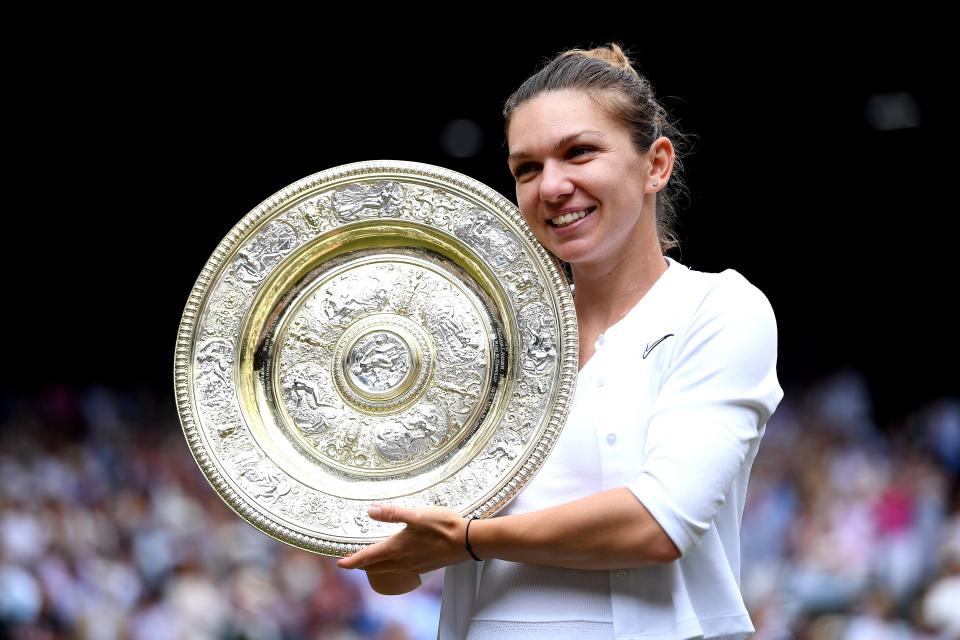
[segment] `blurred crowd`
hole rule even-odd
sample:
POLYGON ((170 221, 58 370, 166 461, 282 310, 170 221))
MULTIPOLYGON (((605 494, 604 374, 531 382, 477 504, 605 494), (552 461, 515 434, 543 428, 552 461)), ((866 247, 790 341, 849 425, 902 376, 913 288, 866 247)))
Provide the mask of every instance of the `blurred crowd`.
POLYGON ((872 405, 865 379, 854 371, 844 371, 805 390, 785 390, 786 398, 770 422, 752 473, 742 527, 743 566, 740 583, 758 630, 755 638, 801 638, 859 640, 934 638, 960 639, 960 398, 939 399, 921 407, 897 424, 874 425, 872 405))
POLYGON ((145 390, 120 394, 100 387, 81 391, 55 387, 35 397, 3 398, 0 454, 0 635, 15 638, 129 638, 133 640, 223 638, 278 639, 436 638, 440 580, 401 598, 382 597, 369 589, 364 572, 338 570, 331 559, 292 548, 254 529, 230 510, 208 484, 190 454, 171 400, 145 390))
MULTIPOLYGON (((40 393, 0 395, 0 638, 189 639, 415 639, 436 637, 442 575, 410 594, 387 598, 370 590, 364 572, 338 570, 331 559, 300 551, 269 538, 237 517, 206 483, 186 445, 171 398, 150 389, 128 390, 52 387, 40 393)), ((742 589, 758 630, 755 638, 809 638, 819 640, 960 639, 960 399, 942 399, 920 408, 896 425, 874 425, 868 388, 856 372, 842 372, 807 389, 790 389, 768 428, 752 476, 743 524, 742 589)))

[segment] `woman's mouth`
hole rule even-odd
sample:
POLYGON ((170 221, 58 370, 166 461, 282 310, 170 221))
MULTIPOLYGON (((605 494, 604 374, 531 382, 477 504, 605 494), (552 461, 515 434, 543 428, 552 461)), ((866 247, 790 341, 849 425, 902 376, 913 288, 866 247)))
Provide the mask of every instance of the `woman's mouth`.
POLYGON ((594 211, 596 207, 591 207, 579 211, 566 213, 549 220, 551 225, 560 228, 567 226, 585 217, 594 211))

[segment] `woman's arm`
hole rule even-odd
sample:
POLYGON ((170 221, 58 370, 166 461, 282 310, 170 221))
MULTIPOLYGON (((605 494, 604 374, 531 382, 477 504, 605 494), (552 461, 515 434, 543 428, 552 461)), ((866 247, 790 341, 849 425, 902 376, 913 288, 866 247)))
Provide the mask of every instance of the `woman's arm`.
MULTIPOLYGON (((625 486, 539 511, 474 521, 470 528, 470 541, 475 553, 482 559, 497 558, 510 561, 570 568, 602 570, 673 561, 681 555, 674 544, 634 495, 625 486)), ((371 507, 371 518, 387 522, 403 522, 408 524, 402 531, 337 562, 341 568, 362 568, 370 574, 400 571, 420 573, 471 559, 464 546, 467 521, 452 510, 438 507, 410 508, 383 504, 378 512, 371 507)))
POLYGON ((491 557, 504 560, 577 569, 610 569, 635 567, 647 564, 672 562, 680 557, 680 552, 653 517, 627 488, 620 487, 543 510, 472 522, 470 530, 470 544, 480 559, 491 557))

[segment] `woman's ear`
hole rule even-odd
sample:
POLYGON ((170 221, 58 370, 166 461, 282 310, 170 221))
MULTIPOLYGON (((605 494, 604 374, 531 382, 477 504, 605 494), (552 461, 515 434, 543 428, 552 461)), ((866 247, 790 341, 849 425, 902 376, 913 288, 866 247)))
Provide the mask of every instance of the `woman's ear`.
POLYGON ((675 159, 675 150, 669 138, 662 136, 652 143, 647 153, 649 168, 645 193, 655 193, 665 187, 672 172, 675 159))

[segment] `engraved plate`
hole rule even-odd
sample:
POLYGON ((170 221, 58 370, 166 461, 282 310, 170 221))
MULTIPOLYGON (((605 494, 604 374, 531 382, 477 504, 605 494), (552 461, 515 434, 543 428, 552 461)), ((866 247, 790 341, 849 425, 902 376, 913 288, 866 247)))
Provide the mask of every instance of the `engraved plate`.
POLYGON ((365 512, 374 501, 413 506, 442 505, 465 515, 488 517, 509 501, 537 471, 557 439, 572 400, 578 364, 576 318, 571 296, 557 265, 531 235, 517 209, 502 196, 466 176, 439 167, 402 161, 376 161, 340 166, 308 177, 276 193, 244 217, 214 251, 192 291, 183 314, 176 347, 175 382, 180 421, 194 457, 217 493, 248 522, 281 541, 318 553, 341 557, 399 530, 402 525, 373 522, 365 512))

